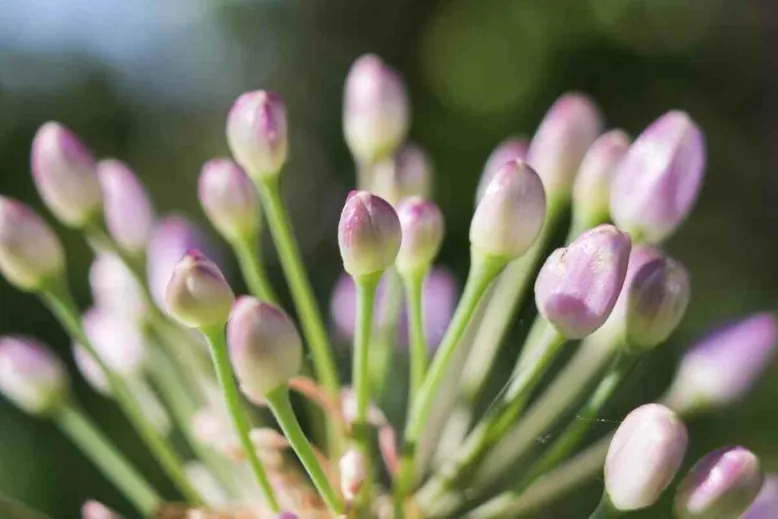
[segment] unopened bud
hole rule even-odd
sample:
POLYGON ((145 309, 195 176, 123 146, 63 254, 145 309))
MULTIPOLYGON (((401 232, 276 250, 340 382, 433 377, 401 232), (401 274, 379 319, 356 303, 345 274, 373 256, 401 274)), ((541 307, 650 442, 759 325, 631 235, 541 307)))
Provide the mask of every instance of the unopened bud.
POLYGON ((739 519, 773 519, 775 515, 775 511, 778 510, 778 476, 773 476, 766 479, 755 501, 739 519))
POLYGON ((91 500, 84 504, 81 511, 82 519, 121 519, 120 515, 97 501, 91 500))
POLYGON ((104 252, 97 255, 89 268, 89 282, 93 299, 95 306, 105 309, 135 323, 141 323, 148 311, 146 299, 141 286, 123 261, 116 255, 104 252))
POLYGON ((444 232, 444 221, 442 213, 435 203, 418 197, 414 197, 406 200, 398 206, 397 211, 401 227, 402 239, 400 249, 395 262, 398 271, 402 274, 424 272, 429 269, 438 253, 442 244, 444 232))
POLYGON ((90 342, 99 356, 111 371, 125 377, 135 377, 141 374, 145 366, 148 351, 144 335, 138 325, 120 315, 103 308, 93 307, 86 311, 82 318, 83 327, 90 342))
POLYGON ((247 241, 259 234, 261 218, 258 197, 254 186, 244 171, 231 160, 224 158, 217 158, 209 161, 203 166, 199 181, 199 198, 204 211, 215 228, 225 239, 231 242, 247 241))
POLYGON ((1 337, 0 342, 0 392, 13 403, 27 413, 37 415, 44 415, 55 411, 63 402, 67 396, 69 383, 66 369, 62 361, 36 340, 25 337, 1 337))
POLYGON ((429 198, 432 192, 433 174, 433 168, 428 154, 417 144, 407 144, 393 157, 380 162, 373 168, 370 186, 372 191, 395 206, 405 199, 414 196, 429 198))
POLYGON ((226 131, 228 143, 235 160, 255 182, 276 178, 287 160, 287 124, 285 104, 280 96, 274 93, 259 90, 242 94, 235 102, 229 112, 226 131))
POLYGON ((400 248, 401 240, 401 227, 397 214, 392 206, 381 198, 364 191, 352 191, 348 196, 341 214, 338 230, 338 241, 345 271, 355 277, 382 272, 393 264, 400 248))
POLYGON ((235 297, 228 283, 217 265, 197 251, 189 251, 174 268, 166 293, 166 299, 167 309, 171 316, 187 326, 195 328, 201 328, 226 323, 228 319, 235 297))
POLYGON ((366 478, 367 469, 364 457, 357 449, 351 447, 342 457, 339 462, 341 485, 341 491, 344 497, 347 502, 353 502, 359 493, 366 478))
POLYGON ((492 152, 489 156, 483 170, 478 184, 476 196, 476 203, 480 202, 484 194, 489 183, 494 176, 506 163, 518 160, 525 161, 529 144, 528 140, 522 137, 510 137, 499 144, 492 152))
POLYGON ((154 220, 154 212, 151 202, 143 185, 133 172, 123 163, 117 160, 104 160, 97 163, 97 172, 103 195, 105 220, 109 232, 112 237, 122 249, 131 254, 140 254, 144 252, 152 231, 154 220))

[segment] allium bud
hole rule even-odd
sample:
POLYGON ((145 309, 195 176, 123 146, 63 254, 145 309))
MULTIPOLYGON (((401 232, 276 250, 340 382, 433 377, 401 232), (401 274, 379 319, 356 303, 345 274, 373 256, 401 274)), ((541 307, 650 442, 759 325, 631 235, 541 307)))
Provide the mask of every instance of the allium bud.
POLYGON ((689 473, 679 485, 675 499, 675 513, 681 519, 737 519, 755 500, 763 484, 763 476, 758 458, 751 452, 741 447, 726 447, 711 453, 695 464, 689 473))
POLYGON ((294 513, 284 511, 286 512, 282 512, 277 515, 277 519, 299 519, 299 516, 294 513))
POLYGON ((654 243, 662 241, 674 232, 690 212, 700 189, 706 162, 706 152, 703 134, 691 118, 685 112, 673 111, 664 115, 651 124, 635 141, 620 164, 615 175, 611 192, 611 214, 617 225, 636 237, 654 243))
POLYGON ((209 219, 218 232, 227 240, 233 242, 249 239, 257 235, 260 229, 261 216, 256 189, 244 171, 231 160, 224 158, 217 158, 206 162, 202 169, 199 181, 199 196, 200 202, 209 219))
POLYGON ((395 206, 404 199, 413 196, 418 196, 429 199, 432 191, 433 175, 433 168, 428 154, 417 144, 407 144, 393 157, 380 162, 373 168, 370 188, 377 195, 383 198, 395 206))
POLYGON ((613 177, 619 165, 630 146, 630 138, 623 130, 611 130, 598 138, 591 146, 584 157, 575 179, 573 187, 573 201, 574 211, 577 216, 590 220, 607 220, 610 212, 610 194, 613 177))
POLYGON ((43 283, 64 276, 65 264, 64 252, 61 243, 53 231, 42 218, 26 205, 15 200, 0 196, 0 270, 9 282, 24 290, 34 290, 40 288, 43 283))
POLYGON ((31 165, 35 184, 43 200, 59 220, 68 225, 75 227, 81 227, 100 214, 102 207, 102 197, 100 185, 97 177, 93 157, 77 136, 64 126, 55 122, 46 122, 37 132, 32 143, 31 165))
POLYGON ((228 319, 235 297, 233 292, 218 266, 197 251, 189 251, 175 267, 166 292, 166 300, 167 310, 171 316, 187 326, 195 328, 201 328, 226 323, 228 319))
POLYGON ((395 261, 398 272, 412 274, 426 271, 430 267, 438 253, 442 244, 444 232, 444 221, 442 213, 436 204, 416 196, 405 200, 397 207, 397 214, 400 222, 402 238, 399 252, 395 261))
POLYGON ((478 184, 476 196, 476 203, 480 202, 484 194, 489 183, 494 176, 506 163, 518 160, 525 161, 529 144, 528 140, 522 137, 510 137, 499 144, 492 152, 489 156, 483 170, 478 184))
POLYGON ((489 183, 483 197, 477 207, 471 223, 470 232, 470 243, 473 248, 482 254, 501 257, 512 260, 522 255, 535 241, 543 225, 546 209, 546 198, 542 183, 534 170, 519 159, 503 165, 489 183))
POLYGON ((254 400, 264 399, 265 395, 287 383, 289 379, 297 375, 301 368, 303 351, 299 333, 289 317, 276 307, 245 295, 238 300, 231 314, 227 327, 227 339, 230 357, 236 376, 244 393, 254 400))
POLYGON ((103 160, 97 163, 97 172, 103 195, 104 203, 105 222, 110 234, 120 247, 131 254, 139 254, 144 252, 151 233, 154 221, 154 212, 151 202, 143 185, 133 172, 123 163, 117 160, 103 160))
POLYGON ((274 93, 259 90, 242 94, 235 102, 229 112, 226 129, 228 144, 235 159, 254 181, 260 181, 277 177, 286 161, 287 155, 287 124, 285 104, 280 96, 274 93))
POLYGON ((771 314, 761 312, 715 331, 690 348, 681 361, 673 382, 665 398, 666 404, 681 414, 703 408, 720 408, 740 400, 759 378, 762 373, 770 364, 775 355, 778 344, 778 320, 771 314))
POLYGON ((85 502, 81 510, 82 519, 121 519, 120 515, 99 502, 92 500, 85 502))
POLYGON ((355 61, 348 74, 345 87, 343 115, 344 133, 347 144, 353 156, 360 162, 373 163, 392 154, 404 140, 408 130, 410 119, 410 109, 404 85, 400 76, 375 55, 364 55, 355 61))
POLYGON ((105 309, 135 323, 141 322, 145 316, 148 309, 147 304, 142 288, 129 269, 119 257, 113 254, 104 252, 97 255, 89 268, 89 280, 92 296, 95 306, 105 309))
POLYGON ((345 271, 355 277, 381 272, 390 267, 394 262, 400 248, 401 240, 401 227, 397 214, 392 206, 381 198, 364 191, 352 191, 348 196, 341 214, 338 230, 338 240, 345 271))
POLYGON ((366 478, 366 464, 363 455, 356 448, 350 448, 341 458, 339 462, 341 485, 341 491, 346 501, 353 502, 359 493, 366 478))
POLYGON ((775 515, 775 511, 778 510, 778 477, 773 476, 766 479, 755 501, 739 519, 773 519, 775 515))
POLYGON ((603 125, 602 117, 598 108, 592 100, 580 93, 568 93, 559 98, 548 111, 532 139, 527 154, 527 161, 539 175, 549 198, 560 196, 567 197, 571 191, 576 173, 586 152, 600 133, 603 125))
POLYGON ((1 337, 0 342, 0 392, 13 403, 27 413, 41 415, 55 411, 67 396, 68 388, 68 379, 66 369, 62 361, 41 344, 33 339, 25 337, 1 337))
POLYGON ((535 284, 535 298, 538 311, 566 337, 572 339, 583 338, 602 326, 613 310, 625 279, 631 246, 629 236, 610 225, 601 225, 583 234, 567 247, 558 249, 551 254, 540 271, 535 284))
POLYGON ((111 391, 111 387, 108 378, 100 365, 83 346, 74 343, 73 348, 73 357, 76 367, 90 387, 102 395, 110 395, 111 391))
POLYGON ((617 430, 611 442, 605 464, 605 488, 611 502, 617 510, 624 511, 637 510, 653 505, 672 480, 682 463, 687 448, 688 436, 684 424, 670 409, 657 404, 648 404, 635 409, 626 417, 617 430))
POLYGON ((147 357, 148 350, 144 336, 138 325, 120 315, 103 308, 93 307, 84 313, 82 321, 87 337, 97 353, 111 371, 126 377, 138 376, 142 373, 147 357))

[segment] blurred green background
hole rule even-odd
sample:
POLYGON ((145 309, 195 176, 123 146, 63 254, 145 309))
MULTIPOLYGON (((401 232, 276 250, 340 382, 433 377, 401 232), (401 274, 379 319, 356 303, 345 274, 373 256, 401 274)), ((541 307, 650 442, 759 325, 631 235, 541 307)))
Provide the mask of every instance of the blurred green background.
MULTIPOLYGON (((508 134, 531 134, 550 103, 567 89, 589 92, 600 104, 610 123, 636 134, 658 115, 674 107, 689 111, 707 133, 710 166, 697 210, 667 248, 692 271, 694 295, 687 319, 665 352, 644 363, 606 415, 616 421, 627 409, 656 395, 671 375, 674 361, 687 343, 713 323, 757 309, 774 308, 778 299, 778 183, 773 173, 778 157, 778 4, 773 0, 397 0, 390 2, 347 0, 292 1, 6 0, 0 3, 0 191, 41 207, 29 174, 29 146, 36 127, 48 119, 60 120, 81 135, 100 157, 115 156, 128 162, 146 182, 160 211, 181 211, 202 220, 196 198, 196 177, 204 160, 227 152, 223 134, 225 114, 237 94, 255 88, 274 89, 286 98, 290 119, 291 159, 283 185, 320 301, 325 306, 340 267, 334 231, 340 208, 355 172, 341 135, 341 100, 344 77, 352 61, 365 51, 378 53, 405 75, 413 103, 412 137, 430 150, 437 169, 436 196, 447 216, 448 235, 441 259, 462 278, 468 265, 467 231, 477 177, 490 150, 508 134)), ((81 503, 92 496, 127 511, 126 503, 51 425, 26 416, 0 400, 0 492, 24 500, 58 518, 75 518, 81 503)), ((744 405, 692 422, 692 458, 726 443, 743 443, 763 456, 766 467, 778 472, 778 369, 773 369, 744 405)), ((70 342, 37 301, 0 282, 0 332, 35 334, 67 356, 70 342)), ((78 395, 126 452, 154 474, 152 462, 112 405, 75 382, 78 395)), ((86 275, 90 253, 77 234, 59 227, 67 243, 73 287, 84 309, 89 303, 86 275)), ((600 493, 592 484, 543 517, 585 517, 600 493)), ((280 273, 272 251, 268 251, 270 269, 280 287, 280 273)), ((643 517, 670 517, 666 507, 643 517)), ((609 430, 613 423, 603 423, 596 432, 609 430)))

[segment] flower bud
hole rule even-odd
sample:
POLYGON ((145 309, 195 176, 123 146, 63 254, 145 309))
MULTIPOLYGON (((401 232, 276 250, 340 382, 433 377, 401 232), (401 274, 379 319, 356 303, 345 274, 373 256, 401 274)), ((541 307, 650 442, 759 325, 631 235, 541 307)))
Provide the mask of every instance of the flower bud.
POLYGON ((610 201, 612 217, 616 224, 638 239, 656 243, 665 239, 674 232, 690 212, 699 192, 705 168, 706 156, 704 137, 694 121, 684 112, 672 111, 664 115, 651 124, 635 141, 621 162, 614 177, 610 201))
POLYGON ((682 414, 705 408, 720 408, 740 400, 759 378, 774 357, 778 343, 778 321, 772 314, 760 313, 716 330, 689 349, 682 359, 670 388, 665 398, 667 405, 682 414))
POLYGON ((358 162, 371 164, 392 154, 405 139, 410 122, 410 108, 402 78, 376 55, 364 55, 355 61, 348 74, 345 87, 343 118, 345 140, 352 154, 358 162))
POLYGON ((348 196, 341 214, 338 230, 338 240, 345 271, 353 276, 358 277, 384 271, 393 264, 400 248, 401 240, 401 228, 397 213, 389 203, 382 199, 365 191, 352 191, 348 196))
POLYGON ((545 218, 546 204, 545 194, 541 181, 533 169, 520 160, 516 160, 503 165, 490 181, 482 199, 477 207, 470 226, 470 242, 473 249, 484 255, 502 257, 509 261, 517 258, 526 252, 535 241, 542 227, 545 218))
POLYGON ((125 377, 135 377, 141 374, 146 363, 148 350, 144 335, 139 327, 131 321, 104 308, 94 307, 86 311, 82 318, 83 327, 90 342, 99 356, 111 371, 125 377))
POLYGON ((591 99, 579 93, 568 93, 557 99, 548 111, 532 139, 527 154, 527 161, 539 175, 549 198, 568 197, 573 185, 574 179, 584 156, 601 131, 603 123, 599 109, 591 99))
POLYGON ((92 389, 101 394, 107 396, 111 394, 111 387, 108 378, 102 368, 98 363, 84 347, 78 344, 73 344, 73 357, 76 367, 84 379, 92 389))
POLYGON ((433 174, 433 168, 428 154, 417 144, 407 144, 394 157, 382 161, 375 165, 372 172, 371 189, 375 194, 383 198, 395 206, 404 199, 413 196, 429 198, 432 192, 433 174))
POLYGON ((238 300, 231 314, 227 327, 227 339, 230 357, 236 376, 244 393, 253 400, 261 400, 269 393, 285 384, 300 372, 303 353, 301 339, 296 328, 288 316, 274 306, 245 295, 238 300))
POLYGON ((62 361, 36 340, 25 337, 6 337, 0 338, 0 392, 13 403, 27 413, 37 415, 47 414, 55 411, 67 396, 69 384, 66 369, 62 361))
POLYGON ((287 124, 285 104, 280 96, 272 92, 259 90, 242 94, 235 102, 229 112, 226 131, 228 143, 235 160, 255 182, 276 178, 287 160, 287 124))
POLYGON ((128 268, 119 257, 110 253, 102 252, 96 256, 89 269, 89 282, 94 303, 98 307, 120 316, 134 323, 141 323, 147 314, 147 303, 141 286, 128 268))
POLYGON ((442 244, 444 232, 444 220, 441 212, 437 205, 430 201, 417 197, 404 200, 397 208, 397 214, 400 222, 402 239, 400 249, 395 262, 398 272, 412 274, 423 272, 429 269, 439 251, 442 244))
POLYGON ((285 511, 283 512, 282 512, 277 515, 277 519, 299 519, 299 516, 294 513, 285 511))
POLYGON ((603 325, 613 309, 623 285, 626 274, 631 246, 629 236, 610 225, 602 225, 586 232, 566 247, 558 249, 551 254, 540 271, 535 284, 535 298, 538 311, 568 339, 580 339, 590 334, 603 325))
POLYGON ((201 328, 226 323, 228 319, 235 297, 228 283, 217 265, 197 251, 189 251, 175 267, 166 292, 166 299, 167 309, 171 316, 187 326, 195 328, 201 328))
POLYGON ((83 506, 81 512, 82 519, 121 519, 120 515, 99 502, 93 500, 89 500, 83 506))
POLYGON ((341 486, 341 491, 344 497, 347 502, 353 502, 359 493, 366 477, 366 464, 363 456, 356 448, 349 448, 341 458, 339 462, 341 486))
POLYGON ((199 181, 199 196, 200 202, 210 221, 219 233, 227 240, 231 242, 245 241, 253 238, 259 233, 261 220, 258 197, 254 186, 244 171, 231 160, 224 158, 217 158, 209 161, 203 166, 199 181))
POLYGON ((489 183, 494 176, 506 163, 518 160, 525 161, 529 142, 524 137, 510 137, 499 144, 492 152, 489 156, 485 165, 478 184, 476 195, 476 203, 480 202, 487 188, 489 183))
POLYGON ((103 160, 97 163, 97 174, 102 189, 106 225, 111 236, 124 251, 133 254, 140 254, 144 252, 151 233, 154 221, 154 212, 151 202, 143 185, 133 172, 123 163, 117 160, 103 160))
POLYGON ((44 220, 25 204, 0 195, 0 270, 10 283, 23 290, 34 290, 40 288, 45 282, 65 276, 65 260, 63 248, 57 236, 44 220))
POLYGON ((686 428, 680 419, 669 408, 656 404, 648 404, 635 409, 626 417, 617 430, 611 442, 605 464, 605 489, 611 502, 618 511, 638 510, 653 505, 673 479, 683 460, 686 451, 688 439, 686 428))
POLYGON ((35 184, 44 202, 59 220, 68 225, 75 227, 81 227, 97 216, 102 211, 102 197, 100 185, 95 170, 94 158, 77 136, 64 126, 55 122, 46 122, 37 132, 32 143, 31 165, 35 184))
POLYGON ((778 506, 778 477, 773 476, 766 479, 755 501, 739 519, 773 519, 778 506))
POLYGON ((675 514, 681 519, 737 519, 755 500, 763 484, 763 477, 758 458, 751 452, 741 447, 726 447, 709 454, 696 463, 680 484, 675 497, 675 514))

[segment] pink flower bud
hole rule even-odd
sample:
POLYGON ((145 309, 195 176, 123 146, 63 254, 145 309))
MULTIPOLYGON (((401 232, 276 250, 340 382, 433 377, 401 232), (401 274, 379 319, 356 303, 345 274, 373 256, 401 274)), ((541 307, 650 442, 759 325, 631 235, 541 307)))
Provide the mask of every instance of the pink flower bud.
POLYGON ((94 303, 98 307, 120 316, 134 323, 141 323, 145 317, 148 311, 146 299, 142 288, 129 269, 119 257, 110 253, 99 253, 91 265, 89 271, 89 282, 94 303))
POLYGON ((348 196, 341 214, 338 230, 338 241, 345 271, 355 277, 381 272, 390 267, 394 262, 400 249, 401 239, 401 227, 397 214, 392 206, 384 200, 365 191, 352 191, 348 196))
POLYGON ((29 414, 42 415, 55 411, 67 396, 69 383, 66 369, 62 361, 36 340, 25 337, 1 337, 0 342, 0 392, 14 404, 29 414))
POLYGON ((606 221, 610 213, 610 194, 613 177, 618 167, 630 146, 630 138, 623 130, 611 130, 598 138, 591 146, 586 153, 574 181, 573 190, 573 208, 576 217, 591 221, 606 221))
POLYGON ((441 212, 437 205, 430 201, 417 197, 408 198, 398 206, 397 212, 400 223, 402 237, 400 249, 395 262, 398 272, 411 274, 423 272, 429 269, 438 253, 442 244, 444 232, 444 220, 441 212))
POLYGON ((755 501, 739 519, 773 519, 778 506, 778 477, 773 476, 766 479, 755 501))
POLYGON ((366 464, 363 456, 356 448, 350 448, 341 458, 339 462, 341 485, 341 491, 344 497, 347 502, 353 502, 359 493, 366 477, 366 464))
POLYGON ((404 199, 414 196, 429 198, 432 192, 433 176, 433 169, 431 161, 427 153, 418 144, 407 144, 394 157, 382 161, 375 165, 372 172, 372 179, 370 183, 371 190, 376 194, 396 206, 404 199))
POLYGON ((518 160, 525 161, 529 144, 526 138, 522 137, 510 137, 499 144, 492 152, 489 156, 485 165, 478 184, 476 198, 477 204, 482 199, 488 185, 491 180, 494 176, 506 163, 518 160))
POLYGON ((166 292, 166 301, 167 309, 171 316, 187 326, 195 328, 201 328, 226 323, 235 299, 233 292, 217 265, 197 251, 189 251, 175 267, 166 292))
POLYGON ((258 197, 254 186, 244 171, 231 160, 224 158, 217 158, 209 161, 203 166, 199 181, 199 198, 204 211, 215 228, 225 239, 232 242, 245 241, 253 238, 259 233, 261 220, 258 197))
POLYGON ((85 312, 82 319, 85 332, 96 352, 110 370, 124 377, 135 377, 141 375, 145 366, 148 351, 145 338, 138 325, 120 315, 103 308, 93 307, 85 312))
POLYGON ((91 500, 84 504, 81 511, 82 519, 121 519, 120 515, 99 502, 91 500))
POLYGON ((151 233, 154 220, 154 211, 151 202, 143 185, 133 172, 123 163, 117 160, 103 160, 97 163, 97 174, 102 190, 106 225, 110 234, 120 247, 130 254, 140 254, 144 252, 151 233))

